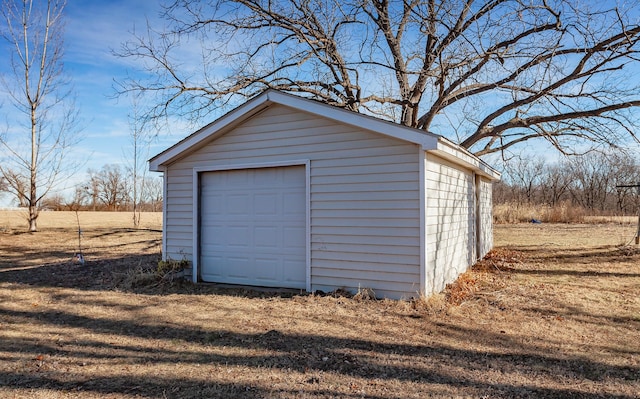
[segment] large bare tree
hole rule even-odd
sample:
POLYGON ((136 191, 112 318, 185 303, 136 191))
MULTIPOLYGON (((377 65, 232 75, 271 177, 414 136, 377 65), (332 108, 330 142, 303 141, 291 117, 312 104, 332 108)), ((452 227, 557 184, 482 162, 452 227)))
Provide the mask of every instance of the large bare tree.
POLYGON ((145 181, 143 188, 143 201, 147 203, 150 207, 150 211, 157 212, 162 210, 163 194, 163 176, 149 176, 145 181))
POLYGON ((0 136, 0 173, 8 182, 10 190, 17 196, 19 203, 27 206, 29 210, 28 221, 28 231, 37 231, 38 206, 43 197, 64 177, 64 173, 71 170, 71 162, 65 160, 68 151, 77 141, 77 112, 73 106, 69 82, 63 73, 63 20, 64 0, 3 0, 0 11, 2 16, 0 23, 4 59, 10 69, 0 79, 1 86, 6 92, 12 107, 4 107, 9 126, 0 136))
POLYGON ((509 180, 512 184, 520 189, 519 194, 518 203, 532 203, 536 195, 539 190, 544 176, 545 160, 541 158, 537 158, 530 156, 516 156, 505 163, 505 167, 504 172, 506 180, 509 180))
POLYGON ((165 8, 166 27, 161 31, 148 26, 146 31, 137 33, 118 51, 118 55, 138 59, 146 77, 121 82, 121 93, 132 91, 148 94, 155 104, 148 115, 153 118, 177 115, 198 120, 269 88, 295 93, 351 110, 369 113, 417 128, 443 134, 479 155, 498 152, 530 139, 544 139, 562 151, 572 152, 576 143, 611 144, 634 133, 634 108, 640 105, 638 70, 640 27, 637 23, 638 4, 625 2, 623 9, 608 1, 540 0, 223 0, 177 0, 165 8))
MULTIPOLYGON (((117 211, 121 206, 126 205, 130 201, 129 190, 129 185, 126 175, 118 164, 108 164, 103 166, 101 170, 97 171, 88 170, 89 182, 87 186, 88 195, 100 201, 108 211, 117 211)), ((95 201, 93 205, 95 211, 95 201)))

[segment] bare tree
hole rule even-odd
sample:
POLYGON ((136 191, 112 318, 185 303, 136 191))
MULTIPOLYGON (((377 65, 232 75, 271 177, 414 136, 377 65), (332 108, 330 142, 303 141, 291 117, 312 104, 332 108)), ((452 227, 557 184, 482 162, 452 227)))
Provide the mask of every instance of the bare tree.
POLYGON ((100 189, 98 176, 96 175, 99 173, 90 169, 87 172, 89 176, 89 180, 85 186, 84 189, 88 197, 91 199, 90 203, 92 211, 96 211, 98 206, 100 189))
POLYGON ((19 172, 5 167, 0 172, 5 183, 5 190, 14 194, 18 202, 18 206, 22 208, 28 207, 29 180, 28 177, 19 172))
MULTIPOLYGON (((637 184, 640 184, 640 166, 637 161, 629 154, 622 152, 616 152, 611 154, 606 160, 611 163, 610 171, 611 169, 611 197, 615 199, 615 210, 623 214, 633 213, 637 212, 637 208, 638 192, 636 187, 620 187, 637 184)), ((612 205, 610 208, 614 208, 612 205)))
POLYGON ((95 172, 89 171, 90 177, 90 183, 88 186, 94 191, 90 191, 89 195, 98 199, 105 206, 107 210, 116 211, 122 205, 126 204, 129 200, 129 190, 126 177, 119 166, 114 164, 110 164, 102 167, 101 171, 95 172))
POLYGON ((61 180, 65 171, 73 169, 70 162, 64 160, 69 148, 76 143, 75 133, 77 112, 70 101, 69 81, 63 76, 63 20, 64 0, 4 0, 1 6, 1 34, 7 49, 5 60, 11 68, 11 74, 0 79, 1 87, 5 89, 16 112, 9 119, 12 123, 6 132, 0 136, 0 145, 3 149, 0 164, 0 174, 10 181, 9 185, 21 204, 28 206, 28 231, 37 231, 38 206, 40 202, 57 182, 61 180), (27 188, 17 185, 27 181, 27 188))
POLYGON ((41 201, 41 208, 46 210, 57 211, 61 211, 65 210, 66 206, 66 201, 63 195, 59 193, 55 193, 55 194, 44 197, 41 201))
POLYGON ((572 175, 569 164, 565 161, 555 164, 545 164, 543 168, 542 174, 539 185, 539 189, 541 200, 546 204, 552 206, 557 206, 568 195, 570 185, 572 184, 572 175))
POLYGON ((593 211, 600 210, 605 210, 609 196, 613 194, 616 187, 612 184, 614 171, 613 163, 610 161, 611 154, 594 152, 570 159, 573 181, 570 190, 572 196, 576 202, 585 208, 593 211))
POLYGON ((6 180, 3 176, 0 175, 0 197, 2 197, 3 193, 8 192, 9 192, 9 188, 8 184, 6 180))
POLYGON ((142 193, 143 202, 149 207, 147 209, 153 212, 157 212, 162 210, 163 192, 163 177, 161 176, 155 177, 150 175, 145 181, 144 185, 142 188, 143 195, 142 193))
POLYGON ((640 27, 634 18, 640 10, 637 4, 625 3, 625 10, 607 2, 577 3, 571 0, 289 0, 275 1, 253 0, 176 0, 163 12, 169 27, 161 32, 149 27, 124 44, 117 54, 139 60, 149 79, 121 81, 121 93, 143 93, 152 98, 151 119, 171 115, 188 116, 197 121, 213 111, 271 88, 296 93, 347 109, 374 114, 412 127, 444 133, 479 155, 497 152, 531 139, 544 139, 563 152, 572 152, 576 141, 598 144, 615 144, 623 133, 633 135, 630 123, 640 102, 640 88, 631 77, 639 55, 640 27), (199 41, 200 55, 193 56, 192 48, 199 41))
POLYGON ((520 205, 526 202, 535 206, 539 205, 555 207, 564 203, 572 203, 577 206, 595 213, 603 213, 632 214, 636 212, 638 198, 635 187, 628 187, 640 182, 640 163, 631 155, 623 151, 592 152, 551 163, 546 163, 531 157, 522 156, 511 159, 505 168, 502 181, 494 185, 494 200, 495 204, 506 203, 514 203, 520 205))
MULTIPOLYGON (((88 190, 84 187, 80 186, 76 186, 73 196, 68 200, 66 201, 66 205, 69 210, 76 211, 80 210, 86 203, 88 195, 88 190)), ((95 205, 93 209, 95 211, 95 205)))
POLYGON ((538 192, 543 175, 545 163, 543 159, 534 157, 521 155, 513 158, 505 167, 506 176, 514 188, 518 189, 518 203, 532 203, 537 192, 538 192))
MULTIPOLYGON (((598 171, 606 185, 600 194, 602 198, 600 206, 600 210, 608 210, 616 212, 629 212, 633 213, 636 209, 636 198, 634 190, 630 190, 626 188, 621 189, 616 186, 621 185, 628 185, 630 181, 635 183, 640 175, 637 163, 635 159, 625 152, 621 151, 609 151, 593 157, 600 160, 600 167, 598 171)), ((596 194, 585 195, 598 198, 596 194)))
POLYGON ((515 202, 516 200, 513 195, 513 187, 509 184, 505 182, 503 174, 503 179, 493 183, 492 188, 493 192, 492 197, 494 204, 503 204, 515 202))
POLYGON ((144 190, 147 174, 146 161, 149 157, 149 137, 145 129, 144 119, 140 114, 140 108, 138 103, 138 99, 135 95, 132 99, 132 112, 129 116, 130 134, 130 151, 129 156, 125 157, 130 161, 127 167, 131 180, 130 186, 131 190, 132 212, 132 216, 134 228, 139 228, 141 213, 140 205, 143 200, 144 190))

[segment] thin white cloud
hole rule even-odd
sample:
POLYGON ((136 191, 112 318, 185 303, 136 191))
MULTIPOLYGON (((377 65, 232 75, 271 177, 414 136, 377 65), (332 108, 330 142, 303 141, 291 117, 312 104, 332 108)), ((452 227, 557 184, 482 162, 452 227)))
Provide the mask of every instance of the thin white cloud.
POLYGON ((159 15, 161 7, 159 2, 140 0, 135 1, 100 1, 68 3, 67 10, 67 28, 66 33, 67 45, 67 54, 75 60, 84 64, 102 67, 106 64, 123 64, 123 60, 112 56, 111 51, 119 48, 122 43, 130 39, 132 30, 136 27, 145 27, 147 19, 153 23, 160 23, 159 15))

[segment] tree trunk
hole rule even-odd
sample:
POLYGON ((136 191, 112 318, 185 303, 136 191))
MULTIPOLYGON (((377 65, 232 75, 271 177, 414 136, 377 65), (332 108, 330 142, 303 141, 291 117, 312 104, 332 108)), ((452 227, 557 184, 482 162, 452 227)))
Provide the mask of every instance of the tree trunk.
POLYGON ((37 129, 36 104, 32 104, 31 109, 31 156, 30 179, 30 186, 28 204, 29 202, 29 232, 36 232, 37 230, 38 204, 37 191, 37 170, 38 166, 37 161, 38 151, 37 142, 38 144, 37 129))
POLYGON ((36 232, 37 230, 37 226, 38 210, 36 205, 34 204, 33 204, 29 206, 29 232, 36 232))

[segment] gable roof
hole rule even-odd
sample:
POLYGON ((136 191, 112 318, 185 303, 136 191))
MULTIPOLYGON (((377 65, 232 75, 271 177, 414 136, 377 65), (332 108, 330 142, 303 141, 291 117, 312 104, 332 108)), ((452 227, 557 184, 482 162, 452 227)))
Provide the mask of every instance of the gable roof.
POLYGON ((453 162, 470 168, 492 179, 499 179, 499 173, 469 152, 439 135, 347 110, 309 99, 273 90, 267 90, 211 123, 203 127, 167 149, 156 155, 149 160, 149 167, 151 171, 163 171, 165 166, 202 147, 215 138, 223 135, 265 109, 274 104, 286 106, 296 110, 313 114, 335 121, 419 145, 423 150, 432 152, 453 162))

